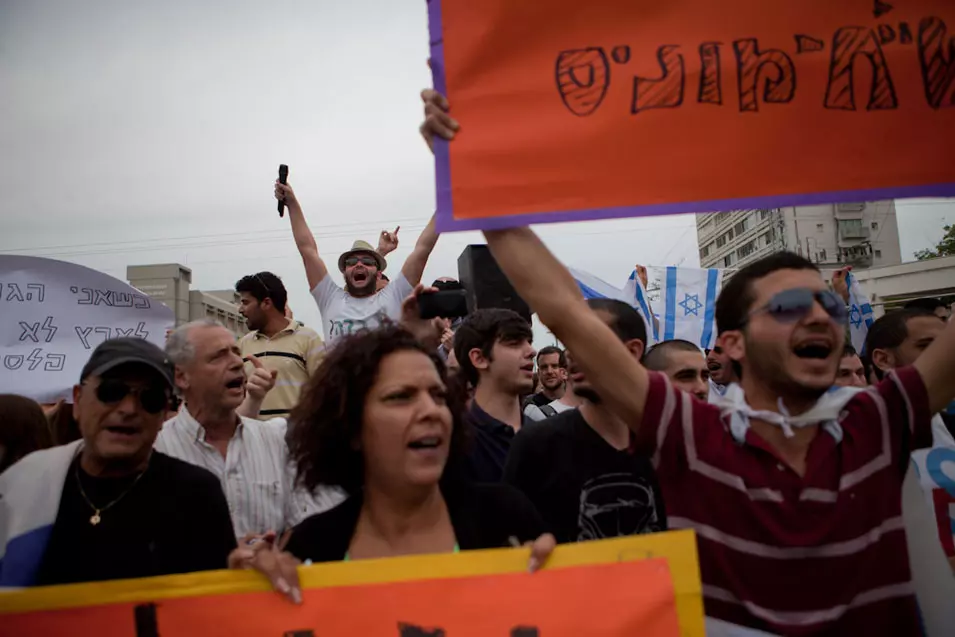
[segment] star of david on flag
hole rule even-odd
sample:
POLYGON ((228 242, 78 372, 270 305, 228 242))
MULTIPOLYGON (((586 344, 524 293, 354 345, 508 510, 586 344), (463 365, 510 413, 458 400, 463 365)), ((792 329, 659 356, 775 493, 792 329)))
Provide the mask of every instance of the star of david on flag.
POLYGON ((866 338, 869 328, 875 320, 874 313, 868 297, 864 292, 855 277, 850 272, 845 276, 849 292, 849 330, 851 342, 856 352, 863 353, 866 338))
POLYGON ((694 315, 695 316, 699 316, 698 311, 703 306, 698 299, 698 295, 685 294, 685 299, 678 304, 684 309, 684 316, 694 315))
POLYGON ((682 339, 696 344, 703 349, 713 348, 716 338, 715 309, 717 296, 722 285, 722 270, 714 269, 701 269, 670 266, 665 268, 662 274, 662 298, 663 316, 661 322, 660 341, 682 339))

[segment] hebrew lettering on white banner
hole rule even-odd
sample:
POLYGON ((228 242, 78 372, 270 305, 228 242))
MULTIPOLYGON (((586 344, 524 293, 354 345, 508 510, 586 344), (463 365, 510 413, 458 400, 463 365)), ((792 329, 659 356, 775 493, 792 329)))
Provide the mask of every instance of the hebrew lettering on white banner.
POLYGON ((84 266, 39 257, 0 255, 0 392, 20 394, 41 402, 51 402, 71 396, 72 386, 78 382, 81 371, 94 348, 106 339, 125 336, 142 338, 163 347, 166 331, 175 325, 174 313, 170 308, 118 279, 84 266))

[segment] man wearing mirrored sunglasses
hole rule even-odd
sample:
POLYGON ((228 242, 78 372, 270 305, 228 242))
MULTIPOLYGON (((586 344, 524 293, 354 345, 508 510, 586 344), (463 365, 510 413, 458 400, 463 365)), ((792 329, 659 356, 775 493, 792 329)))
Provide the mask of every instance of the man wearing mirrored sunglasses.
POLYGON ((173 391, 172 369, 161 349, 135 337, 108 340, 94 350, 74 391, 73 411, 83 438, 71 444, 30 454, 0 477, 0 585, 45 585, 151 576, 223 568, 236 542, 227 504, 217 480, 210 472, 152 450, 173 391))
POLYGON ((307 224, 301 207, 291 186, 275 181, 275 197, 287 205, 294 239, 302 257, 310 290, 322 316, 325 341, 330 345, 337 339, 365 328, 373 329, 385 321, 399 322, 401 318, 401 305, 404 299, 411 295, 415 286, 419 283, 428 259, 438 238, 433 216, 424 229, 398 275, 385 287, 378 289, 379 275, 387 267, 382 251, 391 251, 397 247, 397 229, 393 232, 383 232, 378 251, 365 241, 356 241, 350 250, 341 255, 337 264, 345 282, 345 288, 341 287, 330 277, 326 263, 319 253, 317 243, 307 224))
POLYGON ((778 253, 741 269, 723 288, 716 311, 721 347, 742 369, 741 384, 732 386, 720 407, 690 399, 661 374, 648 371, 636 362, 584 303, 575 281, 528 228, 485 232, 494 257, 519 294, 570 350, 594 387, 633 432, 632 450, 652 457, 667 505, 670 527, 694 529, 697 535, 706 614, 716 620, 779 634, 921 634, 900 503, 903 479, 910 450, 931 443, 930 414, 955 397, 955 327, 949 327, 912 367, 897 370, 871 391, 832 387, 843 348, 846 307, 827 287, 815 266, 797 254, 778 253))

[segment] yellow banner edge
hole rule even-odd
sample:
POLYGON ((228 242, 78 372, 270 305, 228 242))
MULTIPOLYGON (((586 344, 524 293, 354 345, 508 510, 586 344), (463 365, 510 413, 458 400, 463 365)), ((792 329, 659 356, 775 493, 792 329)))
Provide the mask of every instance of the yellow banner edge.
MULTIPOLYGON (((0 615, 89 606, 136 603, 195 596, 205 596, 270 591, 271 585, 257 572, 221 570, 170 576, 32 588, 0 592, 0 615)), ((557 548, 546 565, 546 570, 658 558, 667 559, 675 591, 677 610, 682 637, 705 637, 701 583, 695 536, 691 529, 654 534, 562 545, 557 548)), ((490 549, 452 554, 436 554, 385 559, 327 563, 300 567, 299 572, 301 586, 305 589, 516 573, 526 571, 529 549, 490 549)))

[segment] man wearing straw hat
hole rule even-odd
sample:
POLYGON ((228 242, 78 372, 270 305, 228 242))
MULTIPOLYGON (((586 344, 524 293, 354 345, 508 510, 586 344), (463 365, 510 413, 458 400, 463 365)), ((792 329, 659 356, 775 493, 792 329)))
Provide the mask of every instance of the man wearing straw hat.
MULTIPOLYGON (((287 205, 294 238, 303 260, 310 289, 322 315, 325 341, 330 344, 336 340, 364 328, 374 328, 386 320, 399 321, 402 301, 412 293, 415 286, 419 283, 428 259, 437 241, 437 234, 433 217, 420 235, 412 252, 406 260, 400 273, 384 288, 377 290, 379 274, 385 270, 387 264, 383 256, 368 243, 360 240, 354 242, 352 249, 342 254, 337 263, 345 281, 344 289, 334 282, 328 274, 327 266, 319 254, 316 240, 309 229, 300 205, 291 187, 275 181, 275 197, 287 205)), ((384 233, 389 248, 397 247, 396 233, 384 233)))

